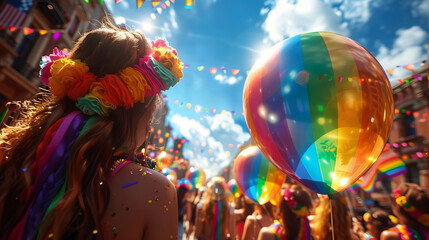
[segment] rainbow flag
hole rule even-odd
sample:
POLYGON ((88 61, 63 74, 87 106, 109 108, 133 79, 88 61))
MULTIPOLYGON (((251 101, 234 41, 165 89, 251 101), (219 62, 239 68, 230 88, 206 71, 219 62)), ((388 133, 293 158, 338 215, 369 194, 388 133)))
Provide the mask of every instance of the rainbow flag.
POLYGON ((356 192, 357 189, 360 188, 360 183, 362 182, 361 179, 358 179, 358 180, 347 188, 347 190, 351 191, 352 192, 356 192))
POLYGON ((373 192, 375 187, 376 183, 386 177, 392 178, 407 173, 407 168, 405 164, 397 155, 394 151, 387 147, 380 156, 379 158, 374 164, 361 178, 361 183, 358 184, 364 191, 369 192, 373 192))

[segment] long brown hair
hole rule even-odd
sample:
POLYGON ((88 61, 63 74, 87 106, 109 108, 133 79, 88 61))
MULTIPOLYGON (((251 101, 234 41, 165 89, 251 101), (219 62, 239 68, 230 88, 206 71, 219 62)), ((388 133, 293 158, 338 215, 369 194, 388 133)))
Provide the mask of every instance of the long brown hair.
MULTIPOLYGON (((282 227, 283 233, 287 239, 295 239, 298 235, 301 229, 306 226, 301 226, 301 218, 296 215, 292 211, 288 206, 286 202, 283 197, 280 206, 280 222, 282 227)), ((311 208, 312 202, 310 197, 308 193, 302 189, 299 185, 293 185, 289 188, 293 189, 293 195, 295 201, 303 206, 305 206, 309 209, 311 208)))
MULTIPOLYGON (((135 103, 133 108, 127 109, 120 107, 113 111, 106 117, 99 117, 93 123, 74 144, 66 168, 66 192, 42 223, 42 227, 39 233, 39 239, 45 239, 52 233, 54 239, 87 239, 93 236, 92 232, 95 228, 102 234, 97 234, 97 238, 103 239, 103 230, 101 221, 109 200, 109 190, 107 182, 113 160, 114 149, 126 143, 131 152, 141 144, 137 142, 137 128, 143 118, 149 125, 159 95, 145 99, 145 103, 135 103)), ((11 126, 4 128, 0 137, 0 231, 6 238, 22 218, 28 203, 21 196, 29 191, 29 187, 34 183, 35 176, 31 176, 29 171, 23 172, 22 169, 29 168, 35 160, 37 147, 44 137, 50 127, 60 119, 77 110, 74 102, 68 98, 58 99, 45 91, 39 94, 31 101, 21 102, 20 115, 11 126)), ((109 21, 105 21, 100 28, 84 34, 78 41, 71 52, 70 59, 78 59, 87 64, 91 72, 101 78, 106 74, 114 74, 137 63, 139 58, 150 53, 150 44, 143 34, 115 27, 109 21)))
POLYGON ((351 239, 351 226, 352 228, 351 216, 348 211, 347 207, 340 198, 338 198, 331 200, 325 198, 321 198, 321 202, 319 206, 316 210, 316 215, 314 220, 314 224, 313 235, 316 239, 321 240, 332 240, 332 230, 334 233, 335 239, 351 239), (331 214, 330 201, 332 201, 332 206, 333 220, 334 226, 332 229, 331 222, 331 214))
POLYGON ((230 210, 226 193, 227 189, 225 187, 226 185, 221 183, 225 183, 222 177, 214 177, 208 183, 205 197, 203 201, 202 214, 203 217, 202 220, 205 226, 212 226, 214 221, 216 221, 215 216, 215 212, 216 204, 220 203, 222 207, 221 213, 221 224, 221 232, 222 236, 226 236, 230 232, 229 225, 229 210, 230 210))

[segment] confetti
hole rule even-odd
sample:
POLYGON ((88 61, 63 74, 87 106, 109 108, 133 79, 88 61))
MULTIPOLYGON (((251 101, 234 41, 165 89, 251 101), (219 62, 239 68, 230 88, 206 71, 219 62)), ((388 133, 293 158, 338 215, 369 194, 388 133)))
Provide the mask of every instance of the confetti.
POLYGON ((53 233, 50 233, 48 236, 48 238, 53 238, 54 234, 53 236, 53 233))
POLYGON ((94 229, 92 233, 94 234, 97 234, 98 232, 98 230, 96 229, 95 230, 94 229))
POLYGON ((102 182, 98 183, 101 185, 104 183, 102 182))
POLYGON ((142 172, 144 170, 141 168, 140 167, 139 172, 142 172))
POLYGON ((27 168, 23 168, 22 171, 26 172, 28 169, 27 168))
POLYGON ((152 200, 148 200, 148 203, 152 203, 152 200))
POLYGON ((125 188, 138 183, 138 181, 134 181, 134 182, 129 183, 122 186, 122 188, 125 188))
POLYGON ((131 170, 130 169, 130 174, 133 175, 133 171, 131 170))
POLYGON ((155 201, 158 201, 159 199, 159 197, 157 196, 155 196, 155 201))
POLYGON ((149 174, 151 175, 153 174, 149 171, 145 171, 149 174))

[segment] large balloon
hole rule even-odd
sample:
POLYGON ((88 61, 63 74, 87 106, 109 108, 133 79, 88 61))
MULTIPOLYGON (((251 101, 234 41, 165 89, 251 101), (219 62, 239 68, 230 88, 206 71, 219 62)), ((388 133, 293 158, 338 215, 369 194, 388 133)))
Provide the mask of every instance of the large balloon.
POLYGON ((261 205, 267 202, 279 192, 286 177, 286 175, 268 161, 268 160, 256 146, 251 146, 242 151, 235 159, 234 168, 234 177, 241 191, 249 198, 253 201, 261 205))
POLYGON ((206 178, 206 175, 203 169, 195 167, 191 167, 187 172, 186 171, 185 178, 189 180, 193 186, 197 189, 203 186, 205 182, 206 178))
POLYGON ((349 38, 334 33, 322 32, 314 32, 297 35, 274 46, 266 56, 253 66, 246 80, 243 96, 245 119, 251 135, 263 153, 275 165, 294 179, 320 194, 332 194, 343 190, 356 181, 376 160, 385 146, 393 120, 393 98, 390 83, 380 64, 367 50, 349 38))

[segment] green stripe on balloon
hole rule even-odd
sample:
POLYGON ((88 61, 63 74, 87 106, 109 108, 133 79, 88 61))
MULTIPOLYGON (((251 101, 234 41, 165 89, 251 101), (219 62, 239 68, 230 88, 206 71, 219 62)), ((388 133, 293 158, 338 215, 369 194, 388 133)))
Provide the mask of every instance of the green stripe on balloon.
POLYGON ((331 189, 332 181, 332 174, 335 167, 337 149, 337 136, 331 137, 325 135, 336 128, 338 123, 337 104, 335 89, 335 82, 332 78, 333 72, 330 56, 323 39, 319 33, 315 32, 301 35, 301 42, 304 66, 309 75, 309 79, 307 85, 309 104, 314 140, 319 163, 320 164, 322 177, 325 182, 326 194, 332 194, 336 192, 331 189), (318 105, 326 106, 325 111, 321 113, 318 109, 318 105), (323 80, 328 77, 328 80, 323 80))

